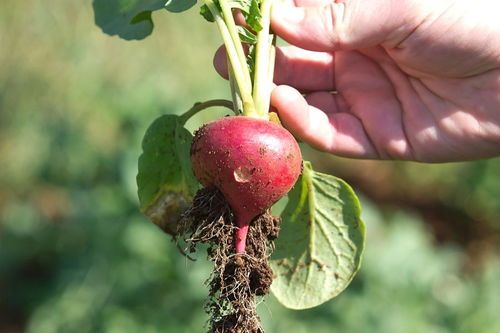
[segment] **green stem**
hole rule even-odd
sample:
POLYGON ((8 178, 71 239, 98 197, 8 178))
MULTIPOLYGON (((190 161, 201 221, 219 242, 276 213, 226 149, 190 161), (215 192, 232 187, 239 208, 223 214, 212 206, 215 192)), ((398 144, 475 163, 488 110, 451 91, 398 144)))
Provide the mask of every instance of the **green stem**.
POLYGON ((199 112, 205 109, 212 107, 225 107, 230 109, 234 111, 233 107, 233 103, 230 101, 222 99, 214 99, 216 100, 211 100, 203 102, 195 103, 192 108, 187 111, 179 117, 179 122, 184 125, 190 118, 199 112))
MULTIPOLYGON (((232 15, 227 16, 227 15, 222 16, 219 10, 212 0, 205 0, 205 3, 211 12, 219 29, 225 45, 226 49, 234 75, 236 83, 238 87, 243 104, 243 114, 247 116, 258 117, 256 112, 252 96, 252 92, 251 80, 243 51, 243 58, 240 57, 238 49, 242 47, 238 35, 236 35, 238 42, 234 42, 230 29, 237 31, 235 23, 232 15)), ((223 0, 221 4, 227 5, 223 0)))
POLYGON ((267 75, 267 79, 265 83, 265 89, 262 93, 261 98, 261 104, 263 108, 262 111, 262 115, 268 118, 268 114, 270 106, 270 102, 271 94, 273 87, 273 81, 275 64, 276 52, 276 48, 272 44, 269 50, 269 58, 267 75))
MULTIPOLYGON (((237 84, 235 80, 233 69, 229 65, 228 72, 228 76, 234 108, 235 113, 239 115, 243 113, 243 104, 240 92, 238 88, 237 84)), ((226 62, 229 63, 229 57, 226 62)))
POLYGON ((251 79, 249 70, 246 64, 246 56, 244 51, 236 24, 234 20, 233 14, 231 9, 228 4, 227 0, 219 0, 225 22, 229 32, 237 53, 239 61, 242 67, 243 72, 246 83, 251 87, 251 79))
POLYGON ((272 82, 272 73, 270 73, 270 61, 274 62, 274 58, 272 48, 272 40, 270 40, 270 17, 273 0, 263 0, 261 6, 261 22, 262 28, 257 35, 255 73, 253 91, 253 98, 257 114, 262 118, 267 118, 272 82))

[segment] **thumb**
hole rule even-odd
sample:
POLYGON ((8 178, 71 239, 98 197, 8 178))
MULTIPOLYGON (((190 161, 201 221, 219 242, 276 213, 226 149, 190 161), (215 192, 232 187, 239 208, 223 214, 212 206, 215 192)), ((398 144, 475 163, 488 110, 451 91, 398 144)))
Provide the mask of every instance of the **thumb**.
POLYGON ((288 42, 302 48, 314 51, 325 51, 348 50, 364 48, 386 43, 396 45, 405 39, 416 27, 420 21, 425 7, 422 3, 428 3, 427 0, 420 1, 402 0, 337 0, 318 6, 299 7, 290 2, 275 1, 272 12, 272 27, 274 32, 288 42))

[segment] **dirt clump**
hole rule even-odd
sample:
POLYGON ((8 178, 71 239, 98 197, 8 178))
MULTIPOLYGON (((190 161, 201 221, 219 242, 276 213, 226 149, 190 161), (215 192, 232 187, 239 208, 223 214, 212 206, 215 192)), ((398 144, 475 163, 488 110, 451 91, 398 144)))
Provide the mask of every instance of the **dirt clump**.
POLYGON ((246 253, 235 253, 235 244, 234 240, 236 228, 230 208, 223 196, 215 187, 210 187, 199 190, 194 199, 191 207, 183 214, 178 230, 178 235, 187 245, 186 252, 195 253, 197 244, 208 244, 208 256, 215 266, 207 282, 209 289, 209 297, 205 309, 210 316, 209 323, 209 333, 264 333, 263 329, 256 311, 257 298, 269 293, 273 275, 268 259, 273 249, 273 240, 277 238, 281 219, 271 215, 269 210, 254 219, 249 228, 246 253))

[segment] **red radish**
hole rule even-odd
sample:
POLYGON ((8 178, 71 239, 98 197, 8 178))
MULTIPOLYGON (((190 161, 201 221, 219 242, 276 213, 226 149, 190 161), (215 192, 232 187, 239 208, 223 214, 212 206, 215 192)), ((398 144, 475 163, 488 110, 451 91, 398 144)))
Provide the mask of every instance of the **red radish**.
POLYGON ((297 143, 291 134, 281 126, 265 120, 241 116, 234 116, 219 119, 206 124, 196 132, 191 148, 191 158, 193 170, 195 175, 202 185, 207 186, 213 185, 220 190, 229 204, 235 216, 238 229, 236 233, 235 244, 237 253, 244 252, 247 232, 251 220, 264 211, 282 197, 292 188, 301 172, 302 156, 297 143))

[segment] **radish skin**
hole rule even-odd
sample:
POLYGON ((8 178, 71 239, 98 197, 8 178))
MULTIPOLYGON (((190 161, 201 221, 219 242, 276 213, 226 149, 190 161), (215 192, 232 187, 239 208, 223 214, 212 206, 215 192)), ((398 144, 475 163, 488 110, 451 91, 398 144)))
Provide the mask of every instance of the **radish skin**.
POLYGON ((206 124, 196 131, 191 148, 191 158, 194 174, 203 186, 215 186, 221 191, 230 206, 235 217, 235 222, 238 228, 235 237, 235 249, 237 253, 245 252, 245 246, 249 225, 254 218, 269 208, 292 188, 300 175, 302 164, 302 156, 297 143, 291 134, 281 126, 268 121, 249 117, 237 116, 222 118, 206 124))

